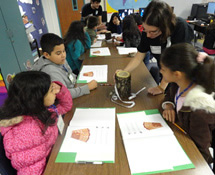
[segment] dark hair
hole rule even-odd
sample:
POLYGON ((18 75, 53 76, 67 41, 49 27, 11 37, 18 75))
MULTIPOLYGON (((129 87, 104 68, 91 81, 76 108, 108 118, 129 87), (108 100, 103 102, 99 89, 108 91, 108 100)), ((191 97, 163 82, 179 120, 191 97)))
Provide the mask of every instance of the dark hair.
POLYGON ((142 20, 142 21, 148 25, 158 27, 162 33, 161 36, 161 41, 165 42, 166 40, 171 34, 174 30, 176 23, 176 17, 174 13, 173 15, 173 11, 172 9, 167 3, 157 0, 152 0, 146 8, 143 15, 142 20))
POLYGON ((92 0, 90 1, 94 3, 95 2, 101 3, 100 2, 102 1, 100 0, 92 0))
POLYGON ((124 41, 128 39, 129 40, 133 40, 134 36, 136 36, 136 38, 140 38, 141 36, 141 34, 139 30, 133 17, 134 16, 129 15, 127 17, 126 15, 124 19, 123 20, 123 25, 122 29, 123 33, 123 39, 124 41))
POLYGON ((95 16, 90 16, 88 17, 87 18, 87 26, 89 29, 93 29, 94 27, 98 25, 98 18, 95 16))
POLYGON ((137 24, 138 25, 142 25, 142 17, 138 14, 132 13, 134 14, 129 14, 134 17, 134 19, 137 24))
POLYGON ((215 32, 215 22, 211 22, 213 23, 210 23, 206 30, 206 35, 208 33, 215 32))
POLYGON ((204 87, 207 93, 209 93, 214 92, 215 88, 215 83, 214 85, 215 77, 215 73, 214 62, 212 58, 208 56, 206 58, 203 63, 198 63, 197 60, 198 53, 192 45, 187 43, 182 43, 178 44, 175 44, 168 48, 162 53, 160 62, 166 67, 170 69, 172 71, 179 71, 184 72, 187 78, 195 83, 200 85, 204 87))
POLYGON ((111 16, 110 21, 109 21, 107 30, 111 31, 113 33, 117 33, 117 27, 113 22, 114 17, 117 17, 120 22, 120 27, 122 24, 122 23, 118 13, 113 13, 111 16))
POLYGON ((62 38, 55 34, 51 33, 47 33, 47 34, 42 35, 40 42, 41 47, 43 52, 47 52, 50 55, 52 51, 53 51, 55 46, 59 45, 64 44, 64 42, 62 38))
POLYGON ((80 40, 84 47, 85 47, 86 43, 86 41, 85 43, 86 37, 84 31, 84 24, 80 21, 73 21, 70 25, 70 26, 64 38, 64 42, 66 47, 71 41, 75 41, 73 43, 73 48, 75 43, 78 40, 80 40))
POLYGON ((44 107, 44 97, 48 91, 51 83, 51 79, 49 75, 43 72, 37 71, 27 71, 25 72, 21 72, 17 74, 9 85, 8 96, 4 104, 0 109, 0 120, 5 119, 10 119, 19 116, 27 115, 32 116, 35 120, 39 120, 46 126, 42 129, 44 133, 48 126, 52 125, 55 123, 55 119, 51 117, 51 111, 50 113, 45 105, 44 107))
POLYGON ((113 13, 110 19, 109 24, 110 25, 114 25, 113 21, 114 17, 117 17, 121 24, 121 20, 119 15, 116 11, 115 13, 113 13))

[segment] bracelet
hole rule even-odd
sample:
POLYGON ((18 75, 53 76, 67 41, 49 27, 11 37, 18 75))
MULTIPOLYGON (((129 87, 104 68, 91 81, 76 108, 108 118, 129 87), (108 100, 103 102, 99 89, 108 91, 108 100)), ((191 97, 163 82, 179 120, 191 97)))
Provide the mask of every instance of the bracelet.
POLYGON ((175 104, 174 103, 170 101, 167 101, 162 103, 162 107, 165 111, 166 107, 166 104, 170 104, 174 107, 172 108, 175 108, 175 104))
POLYGON ((163 94, 165 90, 159 85, 157 86, 162 92, 163 94))

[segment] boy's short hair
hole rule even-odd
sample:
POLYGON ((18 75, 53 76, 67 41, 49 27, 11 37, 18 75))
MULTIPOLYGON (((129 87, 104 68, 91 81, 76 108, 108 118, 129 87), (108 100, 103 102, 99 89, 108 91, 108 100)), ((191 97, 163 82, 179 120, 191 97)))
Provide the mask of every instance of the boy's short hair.
POLYGON ((42 35, 42 36, 40 40, 40 44, 43 52, 47 52, 50 56, 51 54, 51 53, 54 49, 55 46, 58 45, 64 44, 64 40, 62 38, 55 34, 51 33, 49 33, 42 35))
POLYGON ((89 16, 87 20, 87 27, 90 29, 92 29, 98 25, 98 18, 94 16, 89 16))
POLYGON ((92 3, 96 2, 100 3, 102 1, 100 0, 91 0, 92 3))

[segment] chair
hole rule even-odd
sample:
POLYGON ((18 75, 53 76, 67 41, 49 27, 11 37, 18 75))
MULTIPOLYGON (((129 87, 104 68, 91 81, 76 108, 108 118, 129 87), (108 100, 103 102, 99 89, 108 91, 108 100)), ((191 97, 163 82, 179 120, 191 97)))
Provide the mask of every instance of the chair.
POLYGON ((3 137, 0 133, 0 175, 15 175, 17 174, 16 170, 12 167, 10 160, 6 157, 4 148, 3 143, 3 137))

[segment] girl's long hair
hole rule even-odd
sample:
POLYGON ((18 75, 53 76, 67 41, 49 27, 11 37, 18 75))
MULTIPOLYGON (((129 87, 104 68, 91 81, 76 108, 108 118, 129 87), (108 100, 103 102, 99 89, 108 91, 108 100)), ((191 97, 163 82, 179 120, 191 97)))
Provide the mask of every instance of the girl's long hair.
POLYGON ((110 20, 108 24, 108 26, 113 27, 111 26, 115 26, 115 24, 113 22, 114 17, 116 16, 120 22, 120 26, 121 24, 121 20, 119 14, 115 12, 116 13, 113 13, 110 20))
POLYGON ((148 25, 158 27, 162 33, 161 36, 161 41, 166 42, 166 40, 171 34, 174 31, 176 23, 176 17, 174 13, 173 15, 173 11, 172 9, 167 3, 157 0, 152 0, 151 2, 144 11, 144 13, 142 19, 143 23, 145 23, 148 25))
POLYGON ((55 118, 51 117, 51 111, 50 113, 45 105, 44 107, 44 97, 48 91, 51 83, 51 80, 49 75, 43 72, 37 71, 25 71, 27 72, 22 72, 17 74, 9 85, 8 96, 4 104, 0 109, 0 120, 5 119, 10 119, 18 116, 29 115, 27 116, 32 116, 34 119, 39 120, 45 125, 45 129, 49 126, 54 124, 55 122, 55 118))
POLYGON ((166 49, 165 50, 161 56, 161 60, 160 60, 163 65, 168 68, 172 71, 179 71, 184 72, 187 78, 195 83, 204 87, 207 93, 211 93, 215 91, 215 62, 212 58, 208 56, 205 58, 203 63, 199 63, 197 60, 198 53, 192 45, 187 43, 179 43, 181 44, 176 44, 166 49))
POLYGON ((84 31, 84 24, 80 21, 73 21, 70 25, 70 26, 64 38, 64 41, 66 48, 68 44, 72 41, 74 41, 73 43, 73 47, 74 45, 77 40, 80 40, 84 47, 85 47, 86 43, 86 41, 85 43, 86 37, 84 31))
POLYGON ((138 38, 141 37, 141 34, 136 24, 134 17, 131 15, 126 16, 123 20, 123 25, 122 29, 123 33, 123 40, 127 40, 125 39, 132 40, 134 37, 135 35, 137 39, 138 38))

